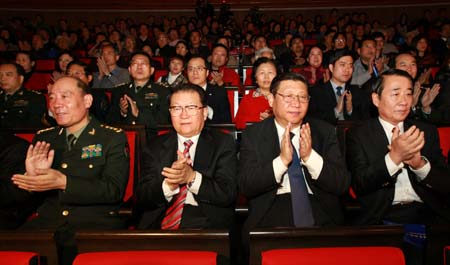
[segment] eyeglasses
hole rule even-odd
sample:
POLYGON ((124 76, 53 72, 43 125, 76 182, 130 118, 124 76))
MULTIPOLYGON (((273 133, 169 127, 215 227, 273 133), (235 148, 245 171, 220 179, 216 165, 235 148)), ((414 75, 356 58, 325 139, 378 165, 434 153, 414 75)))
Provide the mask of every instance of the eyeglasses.
POLYGON ((185 106, 171 106, 170 105, 169 110, 172 116, 178 116, 182 114, 183 110, 185 110, 187 115, 192 116, 194 116, 198 114, 200 109, 202 109, 205 107, 203 106, 192 105, 189 105, 185 106))
POLYGON ((187 70, 189 72, 202 72, 208 68, 204 67, 198 66, 200 67, 188 67, 187 70))
POLYGON ((285 95, 277 92, 276 94, 282 97, 284 102, 287 103, 291 103, 296 99, 301 103, 308 103, 310 99, 310 96, 296 95, 291 94, 289 95, 285 95))

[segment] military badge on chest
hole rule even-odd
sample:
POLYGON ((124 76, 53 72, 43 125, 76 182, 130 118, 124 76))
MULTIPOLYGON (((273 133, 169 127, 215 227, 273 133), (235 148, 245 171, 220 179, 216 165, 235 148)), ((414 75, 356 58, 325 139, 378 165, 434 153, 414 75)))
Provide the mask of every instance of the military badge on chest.
POLYGON ((151 92, 152 93, 148 93, 144 94, 144 99, 147 105, 151 107, 155 106, 157 102, 159 97, 157 93, 151 92))
POLYGON ((100 144, 94 144, 96 145, 91 145, 83 147, 82 150, 81 158, 84 159, 86 159, 96 157, 101 157, 102 155, 102 145, 100 144))

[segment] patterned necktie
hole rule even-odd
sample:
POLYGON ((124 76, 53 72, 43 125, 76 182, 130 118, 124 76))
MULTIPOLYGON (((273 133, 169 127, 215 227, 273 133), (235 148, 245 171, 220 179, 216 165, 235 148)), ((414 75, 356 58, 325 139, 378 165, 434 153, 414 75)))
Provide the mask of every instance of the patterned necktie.
POLYGON ((77 137, 74 136, 76 135, 70 134, 67 136, 68 146, 69 150, 71 150, 74 145, 76 141, 77 137))
MULTIPOLYGON (((181 221, 183 209, 187 194, 187 185, 182 185, 178 194, 173 197, 173 203, 166 211, 164 219, 162 220, 161 227, 162 229, 175 230, 179 228, 181 221)), ((188 139, 183 143, 185 147, 183 154, 184 157, 190 159, 190 155, 189 151, 191 146, 194 145, 192 141, 188 139)))
MULTIPOLYGON (((309 196, 306 185, 302 169, 300 160, 297 154, 296 148, 292 144, 293 150, 293 155, 291 164, 288 169, 288 173, 290 184, 291 190, 292 210, 293 208, 294 225, 297 227, 305 227, 314 225, 314 220, 310 203, 309 196)), ((291 132, 291 139, 293 138, 294 134, 291 132)))

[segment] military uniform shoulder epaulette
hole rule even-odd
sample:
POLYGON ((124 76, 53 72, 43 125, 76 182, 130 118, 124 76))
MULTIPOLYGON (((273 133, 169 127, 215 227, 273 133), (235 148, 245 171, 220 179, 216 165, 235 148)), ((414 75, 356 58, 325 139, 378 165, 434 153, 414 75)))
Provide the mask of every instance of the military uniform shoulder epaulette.
POLYGON ((58 127, 49 127, 51 128, 47 128, 37 131, 36 134, 41 134, 41 133, 53 130, 54 130, 58 127))
POLYGON ((117 133, 124 131, 120 128, 109 126, 110 125, 101 124, 100 126, 103 128, 111 130, 117 133))

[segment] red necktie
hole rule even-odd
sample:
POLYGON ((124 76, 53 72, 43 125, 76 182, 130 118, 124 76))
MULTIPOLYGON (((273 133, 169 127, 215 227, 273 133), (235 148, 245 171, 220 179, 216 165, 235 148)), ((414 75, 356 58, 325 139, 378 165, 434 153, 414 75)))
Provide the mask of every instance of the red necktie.
MULTIPOLYGON (((181 222, 182 213, 187 194, 187 185, 182 185, 178 194, 173 197, 173 203, 166 211, 164 219, 162 220, 161 227, 163 229, 173 230, 178 229, 181 222)), ((183 143, 185 147, 183 152, 183 156, 189 159, 190 155, 189 150, 193 143, 191 140, 187 140, 183 143)))

